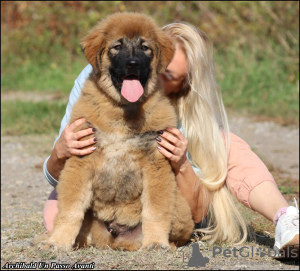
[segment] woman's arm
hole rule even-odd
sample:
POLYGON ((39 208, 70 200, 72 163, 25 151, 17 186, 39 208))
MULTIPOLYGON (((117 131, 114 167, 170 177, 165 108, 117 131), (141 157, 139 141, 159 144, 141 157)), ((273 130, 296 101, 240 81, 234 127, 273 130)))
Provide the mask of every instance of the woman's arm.
POLYGON ((191 209, 193 219, 195 223, 200 223, 207 214, 209 208, 210 200, 210 194, 206 187, 202 184, 200 179, 195 173, 188 159, 185 165, 183 170, 179 171, 179 173, 175 176, 178 187, 183 195, 187 201, 191 209))
POLYGON ((169 128, 164 131, 159 131, 159 137, 157 138, 158 146, 159 151, 170 160, 175 176, 178 187, 184 197, 187 201, 191 209, 193 219, 195 223, 199 223, 206 215, 208 211, 210 200, 210 194, 204 185, 202 185, 200 178, 196 174, 191 164, 187 158, 187 147, 188 141, 181 132, 181 131, 175 128, 169 128))

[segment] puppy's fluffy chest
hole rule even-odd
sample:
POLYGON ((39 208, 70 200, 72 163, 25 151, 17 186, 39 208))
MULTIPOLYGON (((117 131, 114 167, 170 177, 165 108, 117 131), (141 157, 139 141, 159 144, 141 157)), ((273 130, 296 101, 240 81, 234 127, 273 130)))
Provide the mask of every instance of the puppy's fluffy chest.
POLYGON ((101 191, 101 195, 105 190, 105 197, 101 196, 101 201, 112 202, 129 202, 141 195, 142 190, 143 172, 143 161, 142 157, 147 157, 147 161, 155 158, 156 147, 155 138, 157 136, 155 132, 149 132, 141 134, 131 135, 124 135, 117 132, 115 133, 109 133, 102 131, 97 131, 97 138, 99 138, 97 144, 97 149, 93 155, 99 157, 99 161, 96 166, 94 182, 93 180, 94 191, 101 191))

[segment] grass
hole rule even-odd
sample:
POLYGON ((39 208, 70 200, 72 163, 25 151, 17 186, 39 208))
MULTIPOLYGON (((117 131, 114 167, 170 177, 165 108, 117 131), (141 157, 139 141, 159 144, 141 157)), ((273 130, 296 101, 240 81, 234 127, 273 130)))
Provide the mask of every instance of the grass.
POLYGON ((299 3, 292 1, 285 3, 278 1, 249 1, 225 2, 221 4, 217 2, 175 1, 149 1, 145 3, 141 1, 126 1, 40 2, 4 1, 3 36, 1 43, 1 93, 15 91, 68 94, 71 90, 75 79, 87 63, 85 56, 81 53, 79 44, 80 40, 100 18, 117 11, 130 11, 145 12, 150 15, 161 25, 178 20, 190 22, 206 32, 214 43, 218 83, 221 87, 226 108, 242 113, 280 120, 288 124, 299 124, 299 24, 297 20, 299 16, 299 3))
POLYGON ((73 87, 74 81, 84 67, 88 64, 83 55, 75 59, 74 59, 67 53, 65 54, 61 53, 59 53, 65 57, 58 57, 54 59, 48 59, 40 61, 36 59, 22 62, 14 61, 8 66, 1 61, 1 92, 14 91, 32 92, 32 91, 56 93, 69 93, 73 87))
POLYGON ((17 100, 15 101, 1 101, 1 135, 15 135, 38 134, 46 134, 56 132, 58 132, 60 125, 61 120, 65 112, 66 107, 66 103, 57 102, 53 103, 50 103, 46 101, 36 102, 29 101, 27 102, 17 100))
MULTIPOLYGON (((82 263, 90 264, 94 261, 96 269, 119 269, 123 270, 132 269, 150 269, 154 268, 163 269, 180 269, 182 262, 182 257, 178 252, 162 251, 152 251, 148 253, 142 252, 127 252, 110 250, 102 251, 93 247, 82 249, 67 253, 62 249, 55 251, 52 250, 46 251, 39 250, 35 247, 30 246, 29 242, 38 234, 42 233, 44 230, 42 224, 36 221, 41 220, 41 218, 31 210, 28 210, 27 217, 16 221, 14 223, 8 222, 1 222, 1 228, 6 230, 1 231, 1 240, 12 242, 14 246, 7 246, 1 253, 1 267, 7 262, 15 263, 18 262, 41 262, 43 261, 50 266, 52 262, 73 264, 77 262, 82 263)), ((56 268, 51 268, 52 270, 56 268)))
MULTIPOLYGON (((42 214, 45 201, 51 190, 44 179, 40 162, 48 155, 55 137, 54 133, 47 135, 27 135, 19 137, 4 137, 1 142, 3 155, 4 171, 2 189, 3 194, 1 209, 2 213, 1 226, 1 266, 7 263, 25 262, 27 264, 31 262, 44 262, 50 266, 52 262, 60 263, 73 264, 77 262, 89 264, 94 262, 97 270, 105 269, 130 270, 158 269, 165 270, 183 270, 183 250, 185 262, 191 257, 191 249, 190 245, 174 251, 127 252, 110 250, 102 251, 93 247, 70 252, 59 250, 42 251, 30 245, 33 237, 44 232, 42 221, 42 214), (20 184, 20 174, 7 174, 8 170, 20 168, 22 176, 26 177, 30 181, 20 184), (24 162, 26 170, 22 170, 24 162)), ((224 258, 221 254, 212 258, 212 252, 214 245, 224 249, 233 247, 225 243, 218 243, 209 247, 205 242, 201 242, 201 252, 205 258, 209 256, 210 260, 205 269, 239 269, 243 266, 255 269, 289 269, 287 264, 273 260, 269 257, 262 258, 255 256, 247 258, 235 257, 224 258)), ((274 245, 274 225, 259 214, 247 208, 235 200, 237 207, 249 226, 250 230, 249 240, 243 246, 258 249, 266 249, 274 245)), ((270 167, 272 174, 277 174, 276 179, 280 180, 279 186, 289 186, 290 180, 280 177, 280 170, 270 167)), ((291 203, 292 195, 283 195, 290 197, 289 203, 291 203)), ((294 269, 298 266, 293 264, 290 269, 294 269)))
POLYGON ((288 69, 287 64, 279 58, 275 59, 271 56, 266 55, 260 58, 255 52, 237 50, 232 49, 226 55, 216 54, 217 74, 222 91, 224 103, 231 111, 244 112, 249 115, 258 115, 275 119, 282 118, 291 123, 299 123, 299 92, 298 88, 299 82, 299 77, 292 76, 288 69))
MULTIPOLYGON (((2 221, 1 228, 4 229, 1 233, 1 239, 14 245, 4 245, 1 255, 1 267, 7 262, 13 263, 20 262, 26 262, 27 264, 31 262, 45 262, 49 269, 54 270, 55 268, 50 268, 52 262, 68 264, 72 265, 76 263, 94 264, 96 269, 139 270, 153 269, 174 270, 182 269, 184 264, 186 265, 191 256, 191 244, 176 251, 155 251, 143 252, 139 251, 135 252, 131 252, 108 250, 100 250, 93 247, 86 248, 71 252, 67 252, 62 249, 45 251, 39 250, 35 247, 30 246, 31 239, 44 231, 42 224, 37 221, 41 221, 40 214, 36 214, 34 210, 27 209, 27 216, 22 219, 17 219, 14 223, 2 221)), ((274 225, 261 216, 238 203, 238 209, 242 212, 248 224, 251 232, 248 241, 241 247, 254 247, 255 251, 259 250, 266 250, 274 245, 274 225)), ((260 258, 254 254, 253 257, 243 258, 242 256, 225 258, 221 255, 217 255, 214 259, 212 256, 213 247, 221 247, 223 251, 226 249, 232 249, 232 247, 225 243, 219 243, 209 246, 204 242, 200 242, 200 249, 204 257, 208 257, 210 261, 206 266, 206 268, 214 269, 234 267, 238 264, 238 261, 242 261, 249 266, 256 263, 282 266, 281 263, 273 260, 269 257, 260 258)))

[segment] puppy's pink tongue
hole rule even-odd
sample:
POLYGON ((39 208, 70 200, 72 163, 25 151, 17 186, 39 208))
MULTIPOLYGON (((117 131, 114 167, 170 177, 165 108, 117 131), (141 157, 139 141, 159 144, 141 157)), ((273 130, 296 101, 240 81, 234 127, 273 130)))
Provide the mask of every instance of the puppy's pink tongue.
POLYGON ((142 86, 139 80, 135 79, 124 79, 121 91, 122 96, 130 102, 136 102, 142 95, 144 91, 142 86))

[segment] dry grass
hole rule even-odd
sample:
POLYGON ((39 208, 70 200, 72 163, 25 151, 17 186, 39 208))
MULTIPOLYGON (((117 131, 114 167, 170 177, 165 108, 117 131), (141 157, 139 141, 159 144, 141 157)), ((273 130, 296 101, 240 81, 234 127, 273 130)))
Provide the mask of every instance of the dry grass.
MULTIPOLYGON (((41 165, 51 148, 55 136, 50 135, 46 136, 34 136, 6 137, 1 139, 2 154, 1 161, 2 166, 1 205, 1 268, 8 262, 13 263, 21 262, 30 263, 39 263, 44 262, 49 265, 49 271, 56 268, 50 268, 51 263, 67 264, 84 263, 89 264, 94 263, 95 269, 115 269, 120 270, 129 269, 136 270, 149 269, 178 270, 184 267, 191 256, 191 244, 176 251, 127 252, 110 250, 102 251, 92 247, 70 252, 62 250, 54 251, 41 251, 31 246, 31 242, 34 237, 44 231, 42 220, 42 214, 44 203, 51 189, 42 175, 41 165)), ((226 244, 216 244, 210 247, 204 242, 199 241, 203 257, 207 257, 211 260, 205 267, 191 268, 192 269, 279 269, 298 269, 297 263, 293 262, 282 263, 267 257, 252 256, 248 258, 219 255, 212 257, 213 246, 220 246, 223 250, 231 247, 226 244)), ((249 225, 250 231, 249 239, 243 246, 264 250, 274 245, 274 225, 261 216, 237 202, 238 207, 249 225)), ((271 169, 277 174, 275 169, 271 169)))
MULTIPOLYGON (((1 238, 2 242, 1 267, 7 262, 13 263, 20 262, 44 262, 50 265, 52 262, 69 264, 82 263, 90 264, 93 263, 98 270, 107 269, 116 269, 121 270, 128 269, 132 270, 151 269, 175 270, 182 269, 191 256, 191 244, 176 251, 151 251, 147 253, 143 252, 129 252, 109 250, 101 251, 93 247, 70 252, 62 250, 54 251, 43 251, 31 246, 32 239, 38 234, 44 232, 44 228, 41 220, 42 214, 33 208, 27 211, 26 217, 14 215, 15 219, 9 220, 3 220, 1 223, 1 238)), ((274 245, 274 225, 259 214, 249 209, 237 202, 238 207, 249 226, 249 236, 248 241, 242 246, 249 247, 254 247, 255 250, 266 250, 274 245)), ((276 261, 269 257, 265 257, 261 258, 255 255, 249 258, 244 258, 240 256, 236 259, 233 255, 229 258, 219 255, 208 263, 205 268, 221 269, 240 269, 242 265, 244 269, 252 267, 256 269, 273 266, 278 267, 282 265, 280 262, 276 261)), ((203 256, 212 259, 212 251, 214 246, 222 247, 222 249, 231 248, 228 244, 220 243, 210 246, 196 238, 200 244, 200 248, 203 256)), ((285 267, 287 269, 296 267, 287 263, 285 267)))

